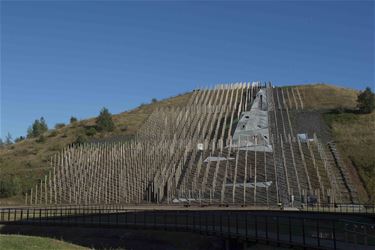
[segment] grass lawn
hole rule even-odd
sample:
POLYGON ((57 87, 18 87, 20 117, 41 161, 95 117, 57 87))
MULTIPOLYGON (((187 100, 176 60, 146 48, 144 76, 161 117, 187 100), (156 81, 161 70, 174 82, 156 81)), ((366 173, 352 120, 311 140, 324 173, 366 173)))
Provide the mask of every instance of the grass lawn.
POLYGON ((54 239, 38 237, 31 236, 11 235, 6 235, 0 234, 0 249, 15 250, 29 249, 32 250, 41 250, 52 249, 56 250, 69 249, 75 250, 84 249, 89 249, 83 247, 60 241, 54 239))

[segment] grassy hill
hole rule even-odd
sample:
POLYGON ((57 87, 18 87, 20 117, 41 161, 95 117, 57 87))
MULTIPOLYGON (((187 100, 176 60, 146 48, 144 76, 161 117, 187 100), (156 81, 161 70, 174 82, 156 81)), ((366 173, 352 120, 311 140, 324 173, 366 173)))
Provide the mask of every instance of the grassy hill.
MULTIPOLYGON (((22 191, 20 195, 0 200, 0 205, 23 203, 22 192, 28 191, 49 169, 49 160, 51 156, 76 140, 78 136, 82 135, 91 140, 99 140, 105 138, 113 138, 120 137, 124 139, 131 138, 151 113, 158 107, 173 107, 185 105, 192 93, 188 93, 161 101, 141 106, 131 111, 113 115, 113 119, 116 127, 114 131, 109 133, 98 133, 88 137, 87 132, 95 123, 95 119, 91 118, 70 124, 58 129, 51 130, 45 133, 45 139, 42 143, 36 139, 27 139, 0 150, 0 176, 7 178, 18 176, 22 191)), ((358 91, 324 84, 316 84, 312 85, 298 85, 299 89, 303 99, 305 108, 322 112, 332 131, 333 136, 349 168, 362 200, 366 201, 369 194, 375 194, 375 155, 371 152, 375 147, 375 113, 366 115, 358 114, 352 111, 356 108, 356 102, 358 91), (331 112, 339 109, 340 112, 331 112)))
POLYGON ((113 120, 115 124, 115 129, 111 132, 104 132, 88 136, 87 133, 91 127, 95 126, 95 118, 90 118, 73 123, 57 129, 52 129, 44 134, 44 141, 42 142, 36 138, 27 139, 6 147, 0 149, 0 179, 10 179, 17 177, 19 183, 22 191, 19 195, 8 198, 0 198, 0 205, 15 204, 23 203, 24 199, 22 194, 28 191, 41 178, 50 170, 49 161, 52 156, 68 145, 76 141, 78 136, 83 136, 88 140, 96 141, 107 138, 113 138, 120 137, 124 139, 131 138, 148 117, 156 108, 163 107, 172 107, 185 106, 192 93, 185 94, 148 104, 144 104, 133 110, 113 115, 113 120))
POLYGON ((356 104, 357 96, 359 92, 351 89, 337 87, 332 85, 320 84, 315 85, 308 85, 298 86, 304 101, 305 108, 315 110, 322 112, 326 122, 330 127, 333 138, 337 145, 346 165, 349 167, 349 171, 359 193, 359 197, 362 202, 375 201, 375 155, 373 151, 375 148, 375 112, 368 114, 357 114, 356 109, 356 104))

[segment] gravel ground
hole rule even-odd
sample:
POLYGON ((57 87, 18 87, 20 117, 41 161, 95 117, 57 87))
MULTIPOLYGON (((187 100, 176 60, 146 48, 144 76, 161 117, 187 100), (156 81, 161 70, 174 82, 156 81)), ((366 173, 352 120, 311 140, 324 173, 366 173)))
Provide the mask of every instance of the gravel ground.
POLYGON ((328 142, 328 141, 332 140, 331 134, 329 128, 324 121, 321 113, 312 111, 301 111, 303 112, 292 111, 290 113, 294 131, 297 133, 307 133, 309 138, 312 138, 314 133, 315 132, 320 140, 324 142, 328 142))

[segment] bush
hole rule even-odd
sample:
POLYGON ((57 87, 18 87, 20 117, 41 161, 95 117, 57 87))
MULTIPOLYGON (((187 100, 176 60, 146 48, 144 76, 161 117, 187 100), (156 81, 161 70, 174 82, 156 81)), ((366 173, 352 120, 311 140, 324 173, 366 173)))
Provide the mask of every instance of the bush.
POLYGON ((55 130, 51 131, 51 133, 47 136, 49 137, 53 137, 59 134, 58 133, 56 130, 55 130))
POLYGON ((72 116, 71 115, 70 122, 71 124, 77 122, 78 120, 76 117, 72 116))
POLYGON ((157 101, 157 99, 156 98, 152 98, 151 102, 154 103, 158 102, 157 101))
POLYGON ((92 136, 96 134, 97 132, 97 130, 93 127, 91 127, 86 130, 86 135, 88 136, 92 136))
POLYGON ((99 116, 96 119, 96 124, 99 131, 113 131, 115 127, 114 122, 113 122, 111 113, 104 107, 100 112, 99 116))
POLYGON ((74 140, 74 144, 83 144, 87 142, 87 137, 84 135, 78 135, 75 141, 74 140))
POLYGON ((19 137, 14 140, 16 143, 17 143, 24 140, 26 138, 22 136, 19 137))
POLYGON ((63 128, 65 125, 64 123, 58 123, 55 125, 55 129, 63 128))
POLYGON ((21 183, 19 178, 18 177, 6 176, 2 176, 0 180, 0 198, 5 198, 13 196, 19 194, 21 190, 21 183))
POLYGON ((37 137, 41 135, 45 132, 48 131, 48 127, 46 123, 44 118, 42 116, 39 120, 35 120, 31 127, 27 130, 27 137, 31 138, 32 137, 37 137))
POLYGON ((358 107, 360 112, 366 114, 371 113, 375 108, 375 96, 374 94, 368 86, 364 91, 359 94, 357 98, 358 107))

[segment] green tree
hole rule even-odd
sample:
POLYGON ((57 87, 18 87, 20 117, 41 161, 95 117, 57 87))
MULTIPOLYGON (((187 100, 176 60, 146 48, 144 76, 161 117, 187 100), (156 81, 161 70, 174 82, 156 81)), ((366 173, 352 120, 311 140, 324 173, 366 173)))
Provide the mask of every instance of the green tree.
POLYGON ((375 108, 375 96, 372 92, 370 88, 371 87, 368 87, 358 95, 357 100, 359 111, 362 113, 366 113, 364 114, 371 113, 375 108))
POLYGON ((154 103, 158 102, 157 101, 157 99, 156 98, 152 98, 151 102, 154 103))
POLYGON ((70 122, 71 124, 77 122, 78 120, 76 117, 72 116, 71 115, 70 122))
POLYGON ((96 125, 99 131, 113 131, 115 127, 114 122, 113 122, 111 113, 109 112, 107 108, 104 107, 100 112, 99 116, 96 119, 96 125))
POLYGON ((48 131, 48 127, 44 118, 42 117, 38 120, 37 118, 34 122, 31 127, 28 128, 27 133, 27 137, 37 137, 41 135, 45 132, 48 131))
POLYGON ((87 142, 87 137, 85 135, 79 134, 81 135, 78 135, 76 139, 73 143, 74 144, 83 144, 87 142))
POLYGON ((96 127, 91 127, 86 130, 86 135, 88 136, 92 136, 96 134, 97 132, 95 128, 96 127))

